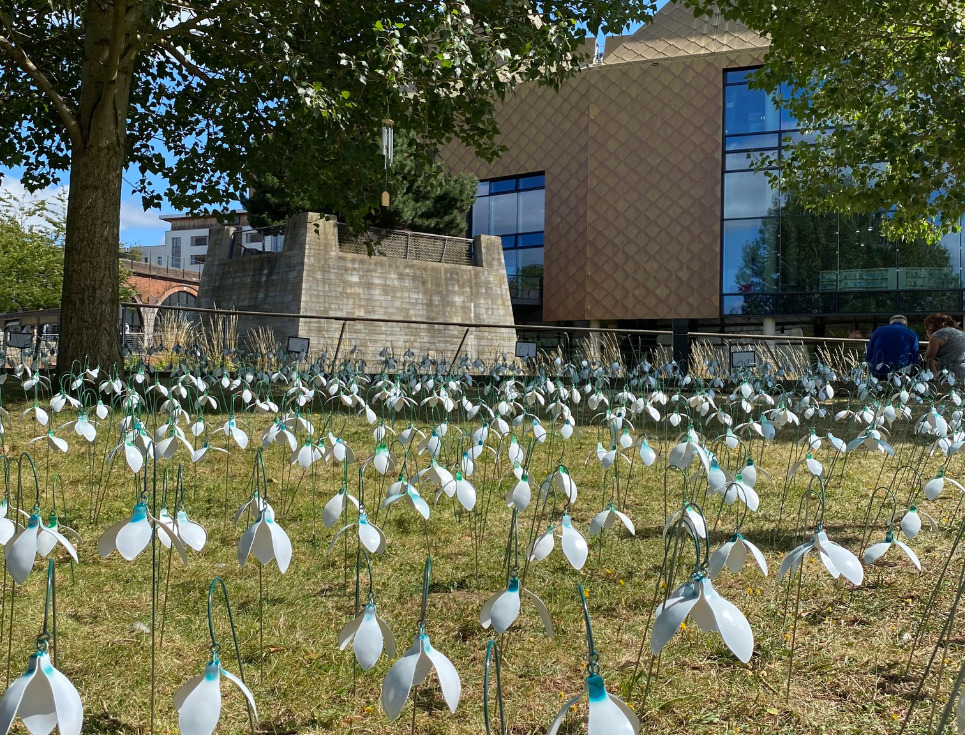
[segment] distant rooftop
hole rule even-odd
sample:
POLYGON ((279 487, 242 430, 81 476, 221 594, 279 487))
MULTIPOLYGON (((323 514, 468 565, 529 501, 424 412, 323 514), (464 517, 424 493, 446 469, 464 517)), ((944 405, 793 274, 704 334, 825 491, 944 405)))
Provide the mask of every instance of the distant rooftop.
POLYGON ((654 15, 653 20, 630 35, 607 37, 602 63, 609 64, 663 59, 743 50, 762 49, 769 45, 769 41, 740 23, 722 18, 719 13, 698 18, 694 16, 693 11, 680 4, 668 3, 654 15))
MULTIPOLYGON (((205 220, 216 219, 214 214, 203 215, 186 213, 166 213, 159 215, 159 219, 169 222, 188 220, 205 220)), ((247 216, 246 210, 233 210, 232 213, 237 218, 243 216, 247 216)))

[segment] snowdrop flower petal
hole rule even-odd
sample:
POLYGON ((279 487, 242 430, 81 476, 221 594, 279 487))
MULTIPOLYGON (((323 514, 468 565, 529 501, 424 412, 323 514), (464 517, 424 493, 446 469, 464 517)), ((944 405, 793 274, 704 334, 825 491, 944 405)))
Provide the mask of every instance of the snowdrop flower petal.
POLYGON ((506 502, 508 507, 515 508, 521 512, 527 508, 531 500, 531 488, 528 481, 528 474, 524 471, 520 477, 516 485, 507 493, 506 502))
POLYGON ((428 636, 423 636, 423 650, 435 669, 444 698, 452 713, 455 713, 461 694, 461 681, 457 671, 449 659, 431 646, 428 636))
POLYGON ((206 665, 204 674, 190 679, 181 686, 175 694, 174 705, 179 715, 179 728, 182 735, 212 735, 221 715, 220 665, 213 661, 206 665))
POLYGON ((59 523, 56 515, 52 514, 47 525, 41 525, 38 535, 37 546, 37 551, 40 556, 47 557, 58 543, 62 545, 76 562, 78 561, 77 553, 75 548, 59 530, 59 523))
POLYGON ((32 512, 26 527, 17 532, 5 545, 4 553, 8 570, 15 581, 19 584, 24 583, 33 567, 37 552, 37 541, 41 523, 40 516, 32 512))
POLYGON ((342 515, 346 504, 346 497, 351 498, 354 504, 358 507, 357 501, 346 492, 345 488, 341 488, 326 504, 323 509, 323 523, 328 528, 332 528, 342 515))
POLYGON ((574 481, 565 468, 561 465, 557 469, 553 476, 554 483, 559 491, 565 495, 571 504, 576 502, 578 490, 574 481))
POLYGON ((568 711, 580 700, 585 692, 585 690, 569 700, 565 701, 549 729, 547 735, 557 735, 558 731, 562 724, 568 711))
POLYGON ((564 554, 567 559, 576 570, 580 570, 585 563, 588 553, 588 548, 584 538, 572 525, 569 514, 564 513, 561 524, 562 546, 564 554))
POLYGON ((175 523, 176 535, 189 547, 198 552, 200 552, 206 544, 207 536, 205 529, 197 522, 189 519, 185 510, 177 511, 175 523))
POLYGON ((746 618, 735 605, 719 595, 713 587, 711 580, 705 577, 701 580, 700 599, 698 606, 702 603, 707 605, 712 612, 715 623, 714 629, 719 631, 725 643, 738 659, 745 663, 749 661, 753 653, 754 643, 753 632, 746 618))
POLYGON ((944 472, 940 470, 937 475, 926 483, 924 487, 924 492, 926 499, 933 500, 939 497, 944 487, 944 472))
POLYGON ((872 564, 878 560, 892 545, 892 541, 885 541, 874 544, 865 551, 864 556, 864 563, 868 565, 872 564))
POLYGON ((863 568, 856 556, 846 549, 830 541, 823 530, 815 533, 816 545, 831 561, 836 569, 847 579, 857 586, 863 582, 863 568))
POLYGON ((480 613, 480 622, 483 628, 487 628, 491 625, 497 633, 502 634, 506 632, 516 619, 520 611, 521 602, 520 595, 520 586, 518 578, 512 577, 506 590, 497 593, 487 600, 480 613))
POLYGON ((911 506, 907 512, 902 517, 900 524, 902 532, 907 538, 912 539, 920 532, 922 525, 920 516, 917 510, 916 506, 911 506))
POLYGON ((778 571, 777 579, 779 581, 789 572, 794 568, 801 565, 806 554, 814 548, 814 541, 812 540, 797 547, 787 554, 787 556, 783 559, 778 571))
POLYGON ((640 725, 637 717, 623 702, 613 695, 609 695, 606 691, 603 680, 597 673, 587 678, 586 685, 589 695, 588 735, 635 735, 639 730, 640 725))
POLYGON ((422 648, 420 636, 416 635, 412 645, 391 667, 384 680, 381 695, 381 702, 387 716, 390 721, 397 719, 412 688, 417 666, 422 658, 422 648))
POLYGON ((554 548, 554 527, 550 526, 547 531, 542 534, 532 542, 528 551, 528 557, 530 561, 543 561, 554 548))
POLYGON ((27 729, 33 734, 48 733, 56 727, 61 735, 79 735, 82 729, 83 709, 79 694, 67 678, 52 666, 47 652, 39 651, 31 655, 26 672, 11 684, 0 700, 0 727, 4 733, 8 731, 18 710, 27 729))
POLYGON ((507 450, 507 456, 510 461, 514 463, 518 463, 522 464, 525 458, 525 452, 520 446, 515 436, 511 437, 510 444, 507 450))
POLYGON ((270 505, 265 503, 261 509, 257 520, 245 532, 239 542, 238 549, 238 558, 240 566, 244 568, 248 555, 253 552, 257 559, 263 566, 275 560, 281 573, 286 571, 290 563, 292 555, 292 548, 290 540, 286 533, 274 520, 274 512, 270 505))
POLYGON ((672 593, 668 599, 657 607, 655 620, 651 635, 651 650, 654 655, 658 655, 663 648, 677 631, 688 616, 699 599, 699 592, 692 582, 688 581, 672 593))
POLYGON ((344 626, 339 633, 339 649, 344 650, 352 641, 355 658, 364 670, 370 670, 377 663, 385 647, 388 657, 393 658, 396 653, 396 643, 393 635, 386 624, 378 618, 375 603, 369 602, 365 607, 362 614, 344 626))
POLYGON ((476 490, 469 482, 464 479, 461 471, 457 471, 454 482, 456 495, 459 501, 467 511, 472 511, 476 503, 476 490))
POLYGON ((652 466, 656 459, 656 454, 645 438, 642 438, 639 450, 639 455, 645 466, 652 466))
POLYGON ((48 431, 47 440, 48 445, 51 448, 66 454, 68 450, 68 445, 65 440, 54 435, 53 431, 48 431))
POLYGON ((375 554, 384 552, 386 543, 386 540, 383 532, 375 526, 368 522, 366 513, 361 512, 359 519, 359 537, 362 544, 369 552, 375 554))

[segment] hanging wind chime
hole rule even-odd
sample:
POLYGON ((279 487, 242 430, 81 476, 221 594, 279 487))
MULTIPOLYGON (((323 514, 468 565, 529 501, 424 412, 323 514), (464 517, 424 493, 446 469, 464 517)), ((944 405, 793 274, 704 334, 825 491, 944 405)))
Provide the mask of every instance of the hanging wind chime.
POLYGON ((384 158, 385 172, 384 189, 381 196, 381 207, 388 208, 390 204, 390 199, 387 187, 388 171, 393 162, 394 156, 394 120, 387 118, 382 120, 383 125, 382 130, 382 150, 384 158))

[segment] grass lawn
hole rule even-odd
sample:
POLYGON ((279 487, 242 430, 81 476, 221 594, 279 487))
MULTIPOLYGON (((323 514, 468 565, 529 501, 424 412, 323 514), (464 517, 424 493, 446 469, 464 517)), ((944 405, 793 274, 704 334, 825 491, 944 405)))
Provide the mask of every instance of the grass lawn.
MULTIPOLYGON (((801 584, 775 581, 782 557, 812 535, 814 503, 806 526, 797 516, 809 475, 802 469, 787 483, 788 468, 803 457, 798 427, 786 427, 762 451, 759 438, 752 447, 761 472, 759 513, 746 513, 742 533, 762 550, 771 572, 765 577, 750 559, 738 574, 725 569, 715 581, 716 590, 743 612, 755 633, 754 655, 747 665, 737 660, 716 633, 701 633, 689 618, 654 663, 648 649, 654 606, 664 598, 665 502, 671 511, 681 506, 681 473, 664 471, 676 429, 640 419, 634 438, 644 432, 661 457, 646 468, 633 448, 606 476, 594 452, 598 441, 609 443, 607 428, 584 424, 581 437, 538 444, 530 461, 534 502, 519 516, 520 564, 526 586, 543 600, 554 618, 555 636, 546 638, 534 607, 525 601, 511 632, 501 636, 502 688, 509 733, 544 733, 564 701, 583 689, 587 644, 576 583, 585 588, 602 675, 610 691, 625 698, 640 716, 643 733, 893 733, 899 730, 963 568, 961 554, 955 554, 929 625, 905 674, 919 620, 961 521, 958 489, 948 485, 939 501, 921 503, 942 525, 907 542, 921 559, 922 575, 895 547, 866 571, 861 587, 831 578, 815 554, 805 560, 801 584), (571 511, 574 526, 589 540, 589 555, 583 570, 575 571, 557 545, 545 560, 525 565, 525 546, 562 507, 561 496, 539 503, 538 484, 562 460, 580 489, 571 511), (591 540, 588 523, 608 504, 613 490, 637 528, 633 537, 619 524, 591 540), (787 691, 793 641, 793 673, 787 691)), ((177 733, 173 694, 188 678, 201 674, 210 654, 206 607, 209 584, 218 575, 228 586, 247 679, 258 706, 261 731, 273 733, 482 733, 483 727, 483 661, 492 632, 480 627, 479 612, 486 599, 505 586, 505 557, 511 514, 502 498, 517 482, 505 453, 483 452, 470 479, 479 496, 471 514, 443 494, 426 525, 406 502, 378 509, 394 474, 383 477, 368 465, 361 490, 358 465, 317 462, 307 473, 294 464, 287 444, 277 442, 264 451, 265 472, 277 522, 290 536, 294 555, 286 574, 251 559, 242 571, 237 558, 238 541, 252 517, 233 523, 234 512, 250 497, 256 447, 272 417, 246 414, 238 420, 253 442, 247 451, 213 452, 194 465, 185 447, 158 465, 157 504, 166 493, 173 513, 176 468, 182 465, 186 509, 209 533, 203 553, 189 552, 188 566, 157 545, 159 588, 156 608, 154 729, 177 733), (426 629, 434 646, 453 662, 463 682, 458 711, 450 715, 434 676, 414 692, 398 720, 388 723, 378 697, 392 660, 385 656, 367 673, 337 643, 338 630, 356 615, 357 533, 350 527, 327 552, 337 528, 355 519, 354 507, 334 529, 323 526, 322 509, 345 479, 387 537, 386 553, 372 556, 375 602, 398 641, 400 655, 410 645, 419 621, 424 557, 431 553, 432 572, 426 629)), ((151 727, 152 625, 152 546, 133 561, 97 555, 97 540, 110 525, 129 517, 140 490, 120 451, 105 471, 102 458, 117 442, 116 417, 100 423, 93 447, 67 427, 56 432, 70 443, 67 455, 50 451, 46 442, 27 443, 44 431, 23 412, 32 404, 9 404, 3 444, 10 459, 29 451, 37 466, 43 515, 50 513, 54 486, 60 522, 80 532, 79 565, 57 548, 57 664, 84 698, 86 733, 146 733, 151 727)), ((867 539, 863 531, 871 487, 892 486, 901 510, 920 485, 909 465, 928 479, 946 464, 942 454, 922 454, 927 442, 903 428, 892 437, 897 457, 859 450, 840 460, 827 441, 814 454, 830 473, 824 526, 832 540, 858 555, 883 536, 891 509, 875 508, 867 539)), ((3 636, 11 678, 22 673, 42 626, 46 567, 39 562, 11 599, 11 578, 5 574, 3 636)), ((936 661, 907 732, 926 733, 933 702, 941 711, 958 670, 964 638, 955 624, 936 661)), ((693 476, 692 498, 705 505, 712 551, 731 538, 742 505, 723 506, 719 495, 705 500, 706 479, 693 476)), ((314 423, 336 432, 362 461, 373 452, 372 427, 351 413, 313 414, 314 423)), ((219 732, 245 732, 249 723, 241 693, 225 681, 219 732)), ((29 511, 36 489, 24 463, 11 465, 7 493, 29 511)), ((215 598, 214 619, 225 669, 238 673, 220 592, 215 598)), ((478 429, 479 422, 450 425, 439 464, 455 465, 464 447, 458 431, 478 429)), ((586 698, 568 716, 560 733, 586 732, 586 698)), ((747 449, 729 450, 720 442, 711 445, 727 469, 744 460, 747 449)), ((674 586, 681 584, 694 559, 693 549, 683 546, 674 586)), ((832 430, 846 441, 860 434, 862 427, 837 421, 832 430)), ((409 478, 428 461, 413 450, 408 459, 409 478)), ((948 477, 965 477, 960 457, 948 465, 948 477)), ((55 428, 76 415, 67 411, 50 416, 55 428)), ((360 598, 364 605, 369 585, 363 561, 360 598)), ((416 426, 428 433, 436 422, 421 414, 416 426)), ((204 420, 218 428, 227 418, 209 413, 204 420)), ((422 493, 432 506, 435 492, 424 485, 422 493)), ((225 436, 216 434, 211 445, 224 446, 225 436)), ((517 429, 522 448, 529 440, 517 429)))

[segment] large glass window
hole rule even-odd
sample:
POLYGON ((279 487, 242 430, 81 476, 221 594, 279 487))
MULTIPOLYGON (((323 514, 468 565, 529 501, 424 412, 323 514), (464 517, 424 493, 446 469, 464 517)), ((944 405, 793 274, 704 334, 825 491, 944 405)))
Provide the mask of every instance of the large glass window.
POLYGON ((181 268, 181 237, 172 237, 171 242, 171 268, 181 268))
POLYGON ((501 236, 507 273, 510 280, 511 293, 540 293, 544 262, 545 176, 539 172, 520 176, 479 182, 477 190, 477 198, 470 215, 470 232, 472 236, 484 234, 501 236))
POLYGON ((722 186, 722 312, 726 314, 889 314, 899 312, 962 311, 962 236, 958 233, 948 235, 938 244, 888 242, 881 234, 881 215, 813 215, 769 181, 765 173, 751 170, 762 155, 780 161, 784 140, 806 140, 812 136, 796 130, 796 121, 761 91, 748 88, 747 69, 724 71, 724 126, 722 186))
POLYGON ((725 86, 725 134, 752 133, 770 131, 778 129, 780 123, 778 109, 770 98, 756 90, 750 90, 746 83, 725 86))
POLYGON ((724 173, 724 219, 759 217, 779 214, 779 193, 764 174, 751 171, 724 173))

